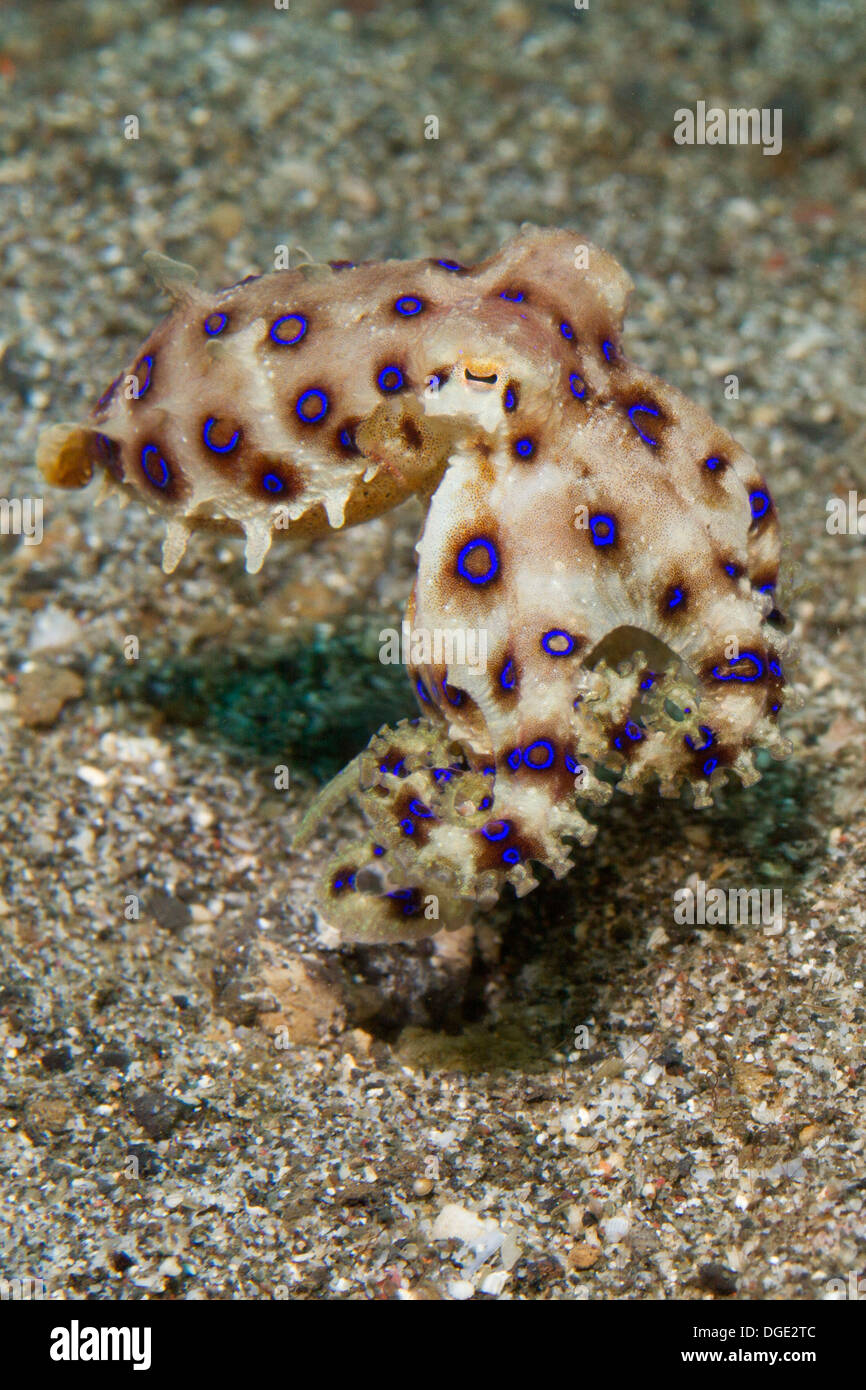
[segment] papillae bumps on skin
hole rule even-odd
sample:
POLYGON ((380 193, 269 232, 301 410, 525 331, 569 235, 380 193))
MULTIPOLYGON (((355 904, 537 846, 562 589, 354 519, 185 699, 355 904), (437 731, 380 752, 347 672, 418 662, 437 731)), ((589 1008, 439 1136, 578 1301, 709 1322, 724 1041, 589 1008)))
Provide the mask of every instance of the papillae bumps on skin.
POLYGON ((520 896, 536 885, 532 865, 543 864, 559 877, 571 868, 569 841, 587 845, 595 831, 581 810, 657 778, 663 796, 690 785, 696 806, 705 806, 729 769, 746 784, 757 779, 751 750, 789 751, 776 726, 786 692, 781 614, 776 605, 780 533, 771 495, 754 460, 698 406, 624 358, 619 335, 631 280, 611 257, 571 232, 529 227, 476 267, 437 257, 410 262, 314 265, 252 278, 213 295, 199 290, 187 270, 154 257, 156 274, 176 305, 100 399, 87 426, 52 426, 40 440, 39 462, 49 482, 81 487, 96 469, 165 519, 164 569, 174 570, 196 528, 244 531, 248 569, 259 569, 275 537, 319 535, 375 517, 415 493, 428 503, 409 608, 411 678, 421 715, 379 735, 317 799, 295 842, 302 843, 350 797, 361 805, 370 833, 331 861, 321 887, 325 916, 351 940, 406 940, 467 922, 474 908, 492 906, 507 881, 520 896), (462 645, 468 631, 483 633, 487 662, 472 661, 462 645))

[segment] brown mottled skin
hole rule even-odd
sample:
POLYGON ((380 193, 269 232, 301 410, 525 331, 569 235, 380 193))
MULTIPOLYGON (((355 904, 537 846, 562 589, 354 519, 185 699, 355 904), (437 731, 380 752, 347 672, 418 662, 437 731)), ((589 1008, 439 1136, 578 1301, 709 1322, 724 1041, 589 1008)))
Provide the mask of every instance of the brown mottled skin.
POLYGON ((754 460, 696 404, 624 358, 619 337, 630 280, 610 256, 568 231, 527 228, 493 257, 472 268, 426 260, 275 272, 210 295, 161 266, 176 304, 99 403, 86 426, 54 426, 40 444, 39 461, 48 479, 62 486, 82 485, 96 468, 167 521, 164 568, 174 569, 193 530, 217 526, 245 532, 248 569, 259 569, 275 534, 314 536, 379 515, 414 493, 429 501, 407 616, 413 631, 455 636, 472 629, 486 638, 486 666, 420 654, 410 667, 422 717, 381 734, 320 797, 299 837, 348 795, 359 799, 373 836, 331 863, 322 888, 326 914, 354 940, 406 939, 463 923, 477 904, 490 905, 507 880, 520 895, 534 887, 533 861, 563 875, 571 865, 566 840, 588 843, 595 831, 574 803, 599 803, 611 794, 598 769, 614 770, 625 792, 657 777, 666 796, 689 784, 700 807, 729 768, 747 783, 757 779, 751 748, 788 751, 776 726, 785 691, 781 618, 773 596, 778 576, 779 530, 774 504, 754 460))

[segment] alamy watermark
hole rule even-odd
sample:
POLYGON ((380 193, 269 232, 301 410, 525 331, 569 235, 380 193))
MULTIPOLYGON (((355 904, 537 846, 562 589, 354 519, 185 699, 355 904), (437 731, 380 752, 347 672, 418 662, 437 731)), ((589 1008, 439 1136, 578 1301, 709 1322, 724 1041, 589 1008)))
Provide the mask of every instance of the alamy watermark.
POLYGON ((674 893, 674 921, 679 925, 761 925, 778 929, 784 924, 782 889, 732 888, 726 891, 720 888, 708 888, 703 880, 698 880, 695 885, 679 888, 674 893))
POLYGON ((468 667, 473 670, 486 671, 488 649, 487 630, 483 628, 427 629, 413 626, 404 619, 399 632, 391 627, 379 632, 379 661, 383 664, 400 664, 418 667, 436 665, 468 667))
POLYGON ((23 498, 0 498, 0 535, 23 535, 25 545, 40 545, 43 538, 43 499, 39 497, 27 497, 23 498))
POLYGON ((847 500, 835 496, 828 499, 825 508, 828 515, 825 523, 827 533, 833 535, 845 534, 852 535, 866 535, 866 498, 860 498, 856 490, 850 489, 847 495, 847 500))
POLYGON ((778 155, 782 148, 782 108, 732 108, 727 110, 716 107, 707 108, 706 101, 698 100, 695 111, 688 108, 679 108, 674 113, 675 125, 673 139, 679 145, 749 145, 762 145, 764 155, 778 155))

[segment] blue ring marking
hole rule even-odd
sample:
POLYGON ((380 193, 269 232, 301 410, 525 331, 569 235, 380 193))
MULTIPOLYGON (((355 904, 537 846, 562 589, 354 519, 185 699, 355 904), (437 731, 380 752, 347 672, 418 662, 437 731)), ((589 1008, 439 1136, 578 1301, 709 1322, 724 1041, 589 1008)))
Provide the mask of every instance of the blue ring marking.
POLYGON ((409 835, 414 834, 416 828, 412 820, 407 817, 399 822, 404 834, 409 835))
POLYGON ((222 332, 228 321, 228 315, 222 312, 216 311, 208 315, 204 320, 203 325, 206 335, 211 336, 215 336, 222 332), (218 322, 214 325, 214 320, 218 322))
POLYGON ((449 271, 459 271, 465 269, 462 265, 456 261, 444 259, 438 259, 436 263, 443 268, 449 271))
POLYGON ((492 581, 499 569, 499 560, 495 547, 489 540, 482 538, 476 538, 466 543, 462 548, 457 557, 457 570, 461 577, 473 584, 482 585, 492 581), (479 549, 483 549, 487 555, 489 566, 487 572, 482 575, 473 574, 467 570, 466 563, 470 555, 479 549))
POLYGON ((515 441, 514 448, 517 454, 522 457, 529 457, 533 453, 535 446, 534 441, 528 437, 524 437, 515 441))
POLYGON ((342 446, 354 453, 360 453, 352 432, 345 426, 339 433, 339 441, 342 446))
POLYGON ((537 740, 527 747, 523 756, 525 764, 533 770, 545 770, 553 765, 555 758, 555 747, 549 740, 537 740), (542 762, 532 761, 530 756, 535 749, 542 749, 546 754, 546 760, 542 762))
POLYGON ((114 379, 97 401, 94 410, 99 413, 109 404, 115 393, 118 386, 122 379, 122 374, 114 379))
POLYGON ((389 892, 384 896, 404 903, 403 910, 403 915, 414 915, 420 910, 420 906, 415 902, 415 890, 411 888, 403 888, 405 889, 396 890, 389 892))
POLYGON ((772 593, 775 589, 776 586, 774 582, 769 582, 759 587, 759 592, 766 593, 772 593))
POLYGON ((567 770, 575 775, 584 771, 584 770, 574 757, 570 753, 566 753, 564 760, 565 764, 567 770))
POLYGON ((770 498, 768 494, 760 490, 756 490, 751 493, 749 498, 752 515, 755 520, 762 518, 770 508, 770 498))
POLYGON ((569 384, 573 395, 579 399, 583 399, 586 394, 586 385, 581 376, 577 372, 572 372, 569 377, 569 384))
POLYGON ((479 810, 487 810, 492 804, 493 798, 488 795, 483 798, 478 807, 479 810))
POLYGON ((704 466, 711 471, 715 471, 722 466, 722 461, 720 457, 716 456, 711 456, 704 461, 704 466))
POLYGON ((336 272, 343 270, 355 268, 356 263, 346 260, 334 260, 328 262, 329 267, 336 272))
POLYGON ((715 679, 722 681, 752 682, 760 678, 763 674, 763 662, 755 654, 746 652, 729 663, 732 667, 745 661, 754 663, 756 669, 753 675, 742 674, 732 670, 726 675, 721 675, 719 666, 713 667, 712 674, 715 679))
POLYGON ((449 686, 446 680, 443 680, 442 685, 443 694, 450 704, 456 707, 460 707, 463 703, 465 699, 465 692, 458 688, 449 686))
POLYGON ((152 354, 148 354, 140 359, 136 366, 135 375, 138 376, 138 369, 144 364, 147 369, 147 374, 143 385, 139 382, 137 399, 141 399, 150 386, 152 378, 154 358, 152 354))
POLYGON ((545 652, 553 657, 561 657, 570 655, 574 651, 575 645, 575 640, 573 636, 564 630, 558 629, 551 629, 542 636, 541 644, 545 652), (557 638, 564 638, 568 644, 564 650, 551 649, 550 643, 557 638))
POLYGON ((522 758, 522 754, 520 748, 516 748, 511 751, 507 758, 507 764, 512 771, 516 771, 520 765, 522 758))
POLYGON ((673 596, 668 602, 668 607, 672 609, 679 605, 682 601, 684 596, 682 589, 675 585, 674 589, 673 596))
POLYGON ((651 446, 656 447, 659 440, 646 434, 637 423, 634 417, 637 414, 646 414, 655 417, 660 417, 660 411, 654 406, 642 403, 636 403, 629 408, 628 415, 630 422, 635 430, 644 441, 651 446))
POLYGON ((381 391, 391 393, 397 391, 403 386, 404 382, 403 374, 400 368, 392 364, 383 368, 378 375, 377 380, 377 385, 381 391), (390 377, 397 378, 392 383, 386 379, 390 377))
POLYGON ((438 782, 440 781, 445 782, 449 781, 453 775, 453 771, 446 769, 434 769, 433 771, 434 779, 438 782))
POLYGON ((624 731, 627 737, 632 741, 640 741, 643 737, 643 733, 639 727, 635 722, 630 720, 624 725, 624 731))
POLYGON ((306 334, 308 327, 308 321, 304 315, 297 313, 291 313, 280 317, 274 321, 269 330, 272 341, 276 344, 282 346, 290 346, 299 342, 306 334), (287 323, 291 323, 299 326, 292 336, 284 336, 277 333, 280 326, 287 323))
POLYGON ((500 297, 510 302, 519 303, 524 300, 524 292, 518 291, 511 293, 507 291, 500 292, 500 297))
POLYGON ((516 683, 516 676, 514 670, 514 660, 510 658, 507 662, 500 675, 500 683, 503 689, 510 690, 514 688, 516 683))
POLYGON ((385 854, 385 848, 379 845, 373 845, 373 853, 376 857, 380 857, 385 854))
POLYGON ((423 702, 429 703, 430 699, 430 696, 423 681, 419 678, 416 681, 416 691, 423 702))
POLYGON ((318 423, 326 414, 329 407, 328 397, 325 392, 318 388, 310 388, 302 393, 296 404, 296 411, 300 419, 305 423, 318 423), (307 414, 303 409, 305 402, 314 398, 320 402, 320 407, 316 414, 307 414))
POLYGON ((771 706, 771 712, 777 712, 781 707, 780 703, 778 702, 771 706))
POLYGON ((423 803, 417 799, 413 799, 410 803, 409 809, 413 814, 422 818, 435 818, 433 811, 423 803))
POLYGON ((509 847, 503 851, 502 858, 505 863, 514 864, 520 862, 520 851, 513 847, 509 847))
POLYGON ((640 684, 640 689, 650 689, 654 683, 656 677, 655 673, 650 672, 644 680, 640 684))
POLYGON ((517 402, 516 394, 513 388, 509 386, 506 390, 503 402, 505 412, 513 411, 515 409, 517 402))
POLYGON ((494 821, 481 828, 481 833, 483 837, 492 842, 500 841, 507 838, 511 831, 510 823, 506 821, 494 821))
POLYGON ((783 671, 780 663, 775 660, 769 660, 768 665, 770 672, 778 677, 783 677, 783 671))
POLYGON ((149 481, 155 486, 161 489, 165 488, 170 480, 170 471, 165 459, 160 455, 157 446, 152 444, 146 444, 142 450, 140 460, 142 470, 149 481), (151 471, 152 465, 147 456, 151 454, 155 455, 161 471, 160 477, 155 476, 151 471))
POLYGON ((602 547, 613 544, 616 539, 616 524, 613 518, 606 514, 598 514, 590 519, 590 531, 593 543, 598 547, 602 547), (600 527, 606 527, 608 530, 599 530, 600 527))
POLYGON ((221 454, 225 454, 231 452, 237 445, 240 439, 240 430, 236 429, 228 444, 220 446, 212 442, 209 437, 211 429, 216 422, 216 417, 210 417, 205 423, 203 430, 203 441, 207 448, 216 453, 221 454))
POLYGON ((284 487, 284 482, 275 473, 266 473, 262 479, 262 484, 266 491, 273 493, 277 493, 282 491, 284 487))
POLYGON ((684 735, 684 741, 688 747, 697 752, 701 752, 705 751, 712 746, 715 740, 715 733, 707 726, 699 725, 699 728, 704 737, 704 743, 696 747, 694 744, 690 735, 684 735))
POLYGON ((561 321, 559 326, 561 334, 566 340, 572 340, 574 337, 574 332, 572 327, 566 320, 561 321))
POLYGON ((704 774, 709 777, 718 765, 718 759, 712 758, 705 761, 702 769, 704 774))
POLYGON ((402 296, 395 301, 394 307, 397 312, 404 316, 413 316, 421 312, 424 306, 422 299, 416 296, 402 296))
POLYGON ((728 575, 736 578, 739 574, 739 567, 734 563, 725 563, 723 567, 728 575))
POLYGON ((488 765, 482 769, 483 775, 495 775, 495 766, 490 766, 488 765))
POLYGON ((612 340, 604 340, 602 344, 602 351, 605 358, 608 362, 614 361, 616 357, 616 350, 612 340))

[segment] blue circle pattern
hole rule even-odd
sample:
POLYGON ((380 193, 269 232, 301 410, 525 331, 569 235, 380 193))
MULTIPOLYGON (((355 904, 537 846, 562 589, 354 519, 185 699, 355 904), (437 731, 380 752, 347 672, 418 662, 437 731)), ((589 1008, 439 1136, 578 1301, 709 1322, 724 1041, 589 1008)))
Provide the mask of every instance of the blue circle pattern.
POLYGON ((296 344, 306 335, 308 323, 304 315, 297 313, 292 313, 278 317, 270 327, 270 336, 273 342, 280 346, 291 346, 296 344), (281 325, 295 325, 287 331, 279 332, 281 325))
POLYGON ((476 538, 464 545, 458 555, 457 560, 457 569, 460 576, 475 585, 484 585, 491 581, 499 571, 499 559, 493 543, 483 538, 476 538), (473 574, 465 567, 470 556, 482 550, 486 553, 488 560, 488 569, 483 575, 473 574))
POLYGON ((562 657, 570 655, 575 647, 575 640, 573 636, 564 630, 558 629, 551 629, 542 636, 541 644, 544 651, 552 657, 562 657), (550 644, 557 639, 564 639, 567 645, 559 649, 555 648, 550 644))
POLYGON ((147 443, 142 450, 140 459, 142 470, 150 482, 158 488, 163 489, 167 486, 170 480, 170 471, 165 459, 160 455, 157 446, 147 443))
POLYGON ((729 663, 731 668, 728 674, 720 674, 720 666, 713 667, 712 674, 715 679, 725 682, 730 681, 749 683, 756 681, 763 675, 763 663, 760 658, 753 653, 745 652, 729 663), (754 666, 754 671, 751 675, 743 671, 738 671, 732 668, 739 666, 745 662, 751 662, 754 666))
POLYGON ((296 404, 296 411, 300 419, 305 423, 317 423, 323 419, 329 408, 328 398, 325 392, 318 388, 310 388, 302 393, 296 404), (307 407, 307 403, 318 402, 317 406, 307 407))
POLYGON ((616 537, 616 525, 614 519, 608 514, 596 514, 590 521, 590 531, 593 543, 596 547, 602 547, 614 544, 616 537))
POLYGON ((403 373, 399 367, 392 364, 384 367, 379 373, 377 379, 377 384, 380 390, 387 393, 392 393, 400 390, 404 383, 403 373))
POLYGON ((228 443, 224 445, 218 445, 212 442, 210 438, 210 432, 216 421, 216 417, 210 417, 205 423, 203 430, 203 441, 207 448, 216 453, 221 454, 226 454, 232 451, 237 445, 240 439, 240 431, 236 429, 228 443))

